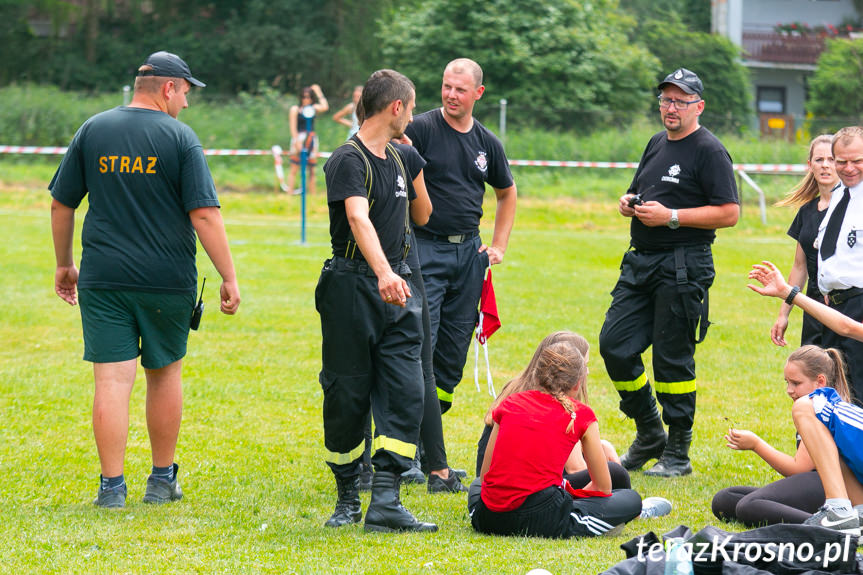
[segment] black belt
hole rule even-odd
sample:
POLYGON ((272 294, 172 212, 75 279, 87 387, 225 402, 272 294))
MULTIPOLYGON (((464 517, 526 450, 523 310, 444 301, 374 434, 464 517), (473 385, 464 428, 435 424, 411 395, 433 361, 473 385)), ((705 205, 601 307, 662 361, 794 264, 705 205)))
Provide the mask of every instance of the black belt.
POLYGON ((474 230, 465 234, 441 235, 428 232, 420 228, 416 228, 413 233, 420 238, 449 243, 460 244, 479 235, 479 230, 474 230))
POLYGON ((685 250, 709 251, 711 248, 711 244, 707 243, 699 243, 697 244, 690 244, 666 248, 643 249, 630 244, 627 251, 632 251, 646 255, 669 254, 674 253, 677 249, 682 247, 685 250))
MULTIPOLYGON (((325 262, 324 269, 333 269, 339 271, 346 271, 365 275, 371 277, 376 277, 376 275, 368 263, 364 260, 350 259, 338 256, 335 256, 325 262)), ((411 272, 410 268, 405 261, 401 261, 394 264, 390 263, 392 271, 398 275, 405 277, 411 277, 411 272)))
POLYGON ((859 295, 863 294, 863 288, 857 287, 854 287, 842 290, 832 290, 828 295, 829 300, 835 305, 839 305, 859 295))

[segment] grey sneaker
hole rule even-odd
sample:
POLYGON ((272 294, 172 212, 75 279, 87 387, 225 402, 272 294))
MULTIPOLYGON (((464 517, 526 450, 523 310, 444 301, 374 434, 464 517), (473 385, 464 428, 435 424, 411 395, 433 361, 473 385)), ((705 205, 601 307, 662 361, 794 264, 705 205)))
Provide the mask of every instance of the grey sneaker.
POLYGON ((125 483, 117 487, 105 489, 100 488, 97 494, 97 498, 93 502, 94 505, 105 508, 124 508, 127 494, 127 488, 125 483))
POLYGON ((145 494, 143 498, 144 503, 162 504, 174 501, 179 500, 183 497, 183 493, 178 481, 178 464, 173 463, 174 477, 173 481, 168 481, 163 478, 153 476, 152 474, 148 477, 145 494))
POLYGON ((640 516, 643 519, 668 515, 672 509, 672 505, 670 501, 661 497, 647 497, 642 502, 642 510, 640 516))
POLYGON ((444 479, 439 476, 434 474, 430 474, 428 479, 427 490, 430 493, 454 493, 467 492, 468 488, 462 484, 458 475, 450 467, 448 479, 444 479))
POLYGON ((861 533, 860 530, 860 521, 856 509, 850 516, 844 517, 840 516, 830 507, 822 506, 819 511, 804 521, 804 525, 810 525, 819 526, 859 537, 861 533))

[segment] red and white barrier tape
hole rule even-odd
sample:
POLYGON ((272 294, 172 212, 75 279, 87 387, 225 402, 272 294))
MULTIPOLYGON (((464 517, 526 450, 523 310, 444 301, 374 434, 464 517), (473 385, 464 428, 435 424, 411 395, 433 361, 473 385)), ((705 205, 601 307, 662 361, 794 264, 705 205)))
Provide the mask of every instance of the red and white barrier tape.
MULTIPOLYGON (((616 169, 620 168, 635 169, 639 166, 637 162, 568 161, 546 160, 510 160, 510 165, 515 166, 616 169)), ((734 165, 735 172, 741 170, 754 173, 805 173, 808 167, 804 164, 759 164, 746 163, 734 165)), ((21 146, 0 145, 0 154, 61 155, 66 153, 67 147, 21 146)), ((203 152, 208 156, 268 156, 273 154, 272 149, 207 149, 203 152)), ((330 152, 321 152, 319 156, 325 158, 330 156, 330 152)), ((281 155, 287 155, 286 151, 281 155)))

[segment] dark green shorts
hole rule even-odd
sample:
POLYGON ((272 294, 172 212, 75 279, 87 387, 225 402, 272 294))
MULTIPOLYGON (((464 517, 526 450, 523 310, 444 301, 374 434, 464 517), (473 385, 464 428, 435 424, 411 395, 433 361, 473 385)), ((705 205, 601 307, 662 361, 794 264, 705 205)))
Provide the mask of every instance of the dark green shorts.
POLYGON ((121 362, 141 356, 141 365, 147 369, 159 369, 185 357, 191 315, 195 300, 194 294, 184 295, 98 289, 79 289, 79 305, 81 313, 85 349, 83 359, 96 363, 121 362))

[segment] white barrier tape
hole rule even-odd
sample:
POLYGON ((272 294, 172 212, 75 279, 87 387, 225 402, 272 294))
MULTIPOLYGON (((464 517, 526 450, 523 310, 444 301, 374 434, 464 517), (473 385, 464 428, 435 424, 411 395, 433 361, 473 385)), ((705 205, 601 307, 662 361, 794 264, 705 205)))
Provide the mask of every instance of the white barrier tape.
MULTIPOLYGON (((546 160, 510 160, 510 166, 550 167, 591 168, 610 169, 637 169, 638 162, 569 161, 546 160)), ((757 164, 746 163, 733 165, 735 171, 741 170, 752 173, 805 173, 807 169, 806 164, 757 164)), ((0 145, 0 154, 26 154, 49 155, 62 155, 66 153, 67 147, 16 146, 0 145)), ((272 149, 205 149, 204 154, 210 156, 268 156, 273 154, 272 149)), ((320 152, 319 157, 330 158, 331 152, 320 152)), ((290 153, 282 151, 282 156, 290 153)))
POLYGON ((58 155, 62 155, 66 153, 67 147, 45 147, 23 146, 14 146, 2 145, 0 148, 0 153, 17 154, 35 154, 58 155))

